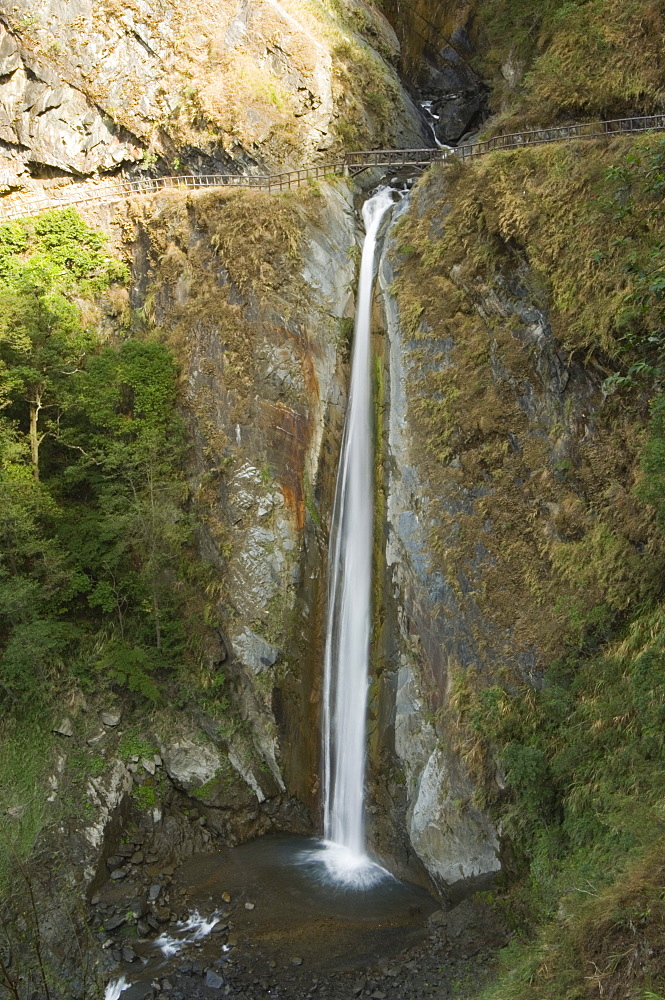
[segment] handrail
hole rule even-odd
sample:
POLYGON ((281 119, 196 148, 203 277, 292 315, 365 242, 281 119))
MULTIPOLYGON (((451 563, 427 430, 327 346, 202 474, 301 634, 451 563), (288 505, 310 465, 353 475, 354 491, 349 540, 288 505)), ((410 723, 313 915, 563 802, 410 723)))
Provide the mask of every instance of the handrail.
POLYGON ((228 174, 180 175, 132 180, 89 182, 73 186, 69 194, 65 191, 56 199, 18 195, 6 196, 12 201, 4 206, 0 198, 0 219, 9 220, 36 214, 46 210, 93 203, 110 204, 136 194, 144 194, 167 189, 217 187, 236 187, 265 189, 268 193, 287 190, 329 175, 356 172, 374 167, 426 166, 434 162, 442 162, 453 156, 464 161, 496 151, 509 150, 562 141, 605 138, 651 131, 665 131, 665 114, 550 127, 497 136, 451 148, 361 150, 348 153, 342 158, 325 163, 274 174, 228 174))

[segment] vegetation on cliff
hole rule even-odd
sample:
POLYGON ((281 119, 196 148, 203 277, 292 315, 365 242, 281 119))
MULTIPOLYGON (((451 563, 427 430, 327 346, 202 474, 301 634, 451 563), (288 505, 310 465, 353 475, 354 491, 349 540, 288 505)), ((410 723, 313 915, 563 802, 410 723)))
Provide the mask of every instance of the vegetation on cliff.
POLYGON ((503 113, 492 126, 503 130, 550 124, 557 120, 620 117, 634 113, 661 112, 665 106, 665 56, 661 42, 665 29, 665 12, 661 3, 650 0, 573 0, 498 0, 478 0, 482 53, 478 64, 483 74, 494 81, 493 107, 503 113))
POLYGON ((659 853, 664 843, 663 791, 665 686, 663 594, 663 478, 665 474, 662 350, 664 303, 662 206, 665 144, 660 137, 646 137, 637 142, 588 147, 559 146, 495 155, 468 169, 454 164, 431 173, 418 187, 414 207, 399 228, 401 263, 395 290, 412 338, 409 386, 421 459, 438 510, 431 540, 436 559, 462 602, 479 609, 503 650, 491 670, 454 669, 447 725, 478 784, 480 803, 502 822, 510 887, 497 897, 527 939, 540 927, 535 943, 513 947, 492 998, 638 996, 664 982, 658 943, 665 931, 659 853), (536 675, 525 677, 520 653, 537 655, 536 675))
MULTIPOLYGON (((473 70, 489 87, 490 129, 493 133, 549 126, 558 122, 612 118, 647 113, 661 113, 665 108, 665 56, 661 42, 665 31, 665 10, 658 0, 473 0, 469 3, 452 0, 434 4, 429 0, 411 0, 407 3, 383 0, 382 4, 402 41, 402 65, 408 75, 417 79, 422 75, 424 58, 456 75, 461 65, 473 70)), ((425 88, 429 88, 429 75, 425 73, 425 88)))
POLYGON ((48 735, 57 706, 72 690, 101 692, 113 684, 154 701, 159 698, 159 680, 182 661, 186 639, 183 623, 189 590, 186 548, 191 531, 184 478, 182 424, 176 412, 177 369, 169 350, 157 342, 132 338, 121 330, 126 312, 127 269, 104 250, 104 237, 88 228, 72 209, 0 226, 0 391, 3 397, 0 418, 0 688, 3 755, 2 806, 21 810, 20 819, 10 821, 2 835, 29 841, 39 825, 40 796, 35 794, 36 773, 48 764, 48 735), (103 335, 105 321, 117 331, 103 335))

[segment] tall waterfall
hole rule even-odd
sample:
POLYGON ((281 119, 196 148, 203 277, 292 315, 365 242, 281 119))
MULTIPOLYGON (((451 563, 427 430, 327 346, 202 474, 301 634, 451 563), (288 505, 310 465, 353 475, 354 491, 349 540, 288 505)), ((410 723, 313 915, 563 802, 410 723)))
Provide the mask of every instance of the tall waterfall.
POLYGON ((365 203, 363 211, 366 233, 363 247, 357 299, 350 391, 338 471, 329 549, 327 630, 324 667, 323 760, 324 833, 331 849, 331 870, 342 878, 364 868, 377 868, 365 856, 363 802, 368 669, 371 616, 371 576, 373 537, 373 474, 370 342, 372 293, 377 236, 382 218, 393 203, 393 192, 384 187, 365 203))

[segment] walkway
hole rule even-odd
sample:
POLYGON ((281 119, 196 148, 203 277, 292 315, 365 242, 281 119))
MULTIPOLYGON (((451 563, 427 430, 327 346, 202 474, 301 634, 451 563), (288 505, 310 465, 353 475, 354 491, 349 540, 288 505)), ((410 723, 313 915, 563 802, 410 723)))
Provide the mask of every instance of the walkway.
POLYGON ((519 132, 446 149, 368 150, 348 153, 343 158, 321 165, 268 175, 228 174, 171 176, 131 181, 117 180, 91 180, 56 189, 52 197, 31 193, 7 195, 0 200, 0 219, 9 220, 36 214, 49 209, 96 204, 112 204, 129 197, 167 189, 192 189, 226 187, 257 188, 273 192, 282 191, 335 174, 355 175, 367 169, 411 166, 424 167, 454 156, 465 161, 499 150, 507 150, 564 141, 611 138, 621 135, 665 130, 665 115, 653 115, 519 132))

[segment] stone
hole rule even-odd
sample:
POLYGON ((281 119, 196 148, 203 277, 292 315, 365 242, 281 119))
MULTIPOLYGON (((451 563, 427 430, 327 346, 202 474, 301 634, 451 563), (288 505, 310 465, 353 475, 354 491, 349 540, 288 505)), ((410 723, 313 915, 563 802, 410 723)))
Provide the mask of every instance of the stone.
POLYGON ((234 654, 243 665, 257 674, 261 674, 276 663, 280 655, 280 650, 276 647, 251 630, 246 628, 243 632, 232 638, 231 643, 234 654))
POLYGON ((19 805, 7 808, 6 815, 13 819, 20 819, 23 815, 27 809, 27 804, 19 805))
POLYGON ((143 920, 139 920, 137 923, 137 932, 140 937, 144 938, 148 936, 151 928, 147 922, 143 920))
POLYGON ((209 969, 206 974, 205 979, 205 984, 207 988, 217 990, 222 988, 224 984, 224 979, 211 969, 209 969))
POLYGON ((224 892, 221 897, 224 902, 229 903, 231 902, 231 896, 228 892, 224 892))
POLYGON ((200 743, 186 737, 182 737, 175 741, 162 747, 162 756, 166 770, 170 778, 187 793, 208 783, 222 769, 222 758, 216 747, 211 743, 200 743))
POLYGON ((104 929, 110 933, 123 926, 127 921, 126 916, 119 914, 104 922, 104 929))
POLYGON ((303 964, 303 959, 299 957, 292 957, 291 960, 291 964, 295 966, 299 966, 303 964))
POLYGON ((100 714, 100 719, 103 725, 113 729, 118 726, 121 720, 121 712, 112 712, 102 711, 100 714))
POLYGON ((53 730, 56 734, 71 738, 74 733, 73 722, 67 717, 63 717, 58 725, 54 726, 53 730))
POLYGON ((171 918, 171 912, 169 908, 165 906, 160 906, 155 908, 155 915, 158 922, 162 924, 168 922, 171 918))
POLYGON ((437 747, 429 758, 421 774, 416 801, 413 806, 409 828, 411 842, 426 867, 442 882, 452 888, 457 883, 493 874, 500 870, 498 835, 490 820, 471 804, 472 788, 468 778, 462 774, 452 755, 437 747), (460 810, 459 801, 470 803, 460 810))
POLYGON ((135 951, 129 945, 125 945, 122 949, 122 960, 128 963, 134 962, 137 958, 135 951))
POLYGON ((117 881, 124 879, 128 874, 127 870, 122 868, 117 869, 112 871, 110 877, 112 880, 117 881))
POLYGON ((246 902, 244 905, 245 909, 249 911, 254 910, 255 906, 255 904, 251 902, 246 902))
POLYGON ((144 859, 144 855, 142 851, 138 851, 130 857, 130 863, 137 865, 143 863, 144 859))
POLYGON ((105 738, 107 734, 106 730, 102 729, 98 729, 93 732, 87 739, 86 741, 89 746, 95 746, 105 738))
POLYGON ((141 763, 143 767, 150 775, 154 775, 156 771, 156 765, 154 760, 150 760, 146 758, 142 758, 141 763))

